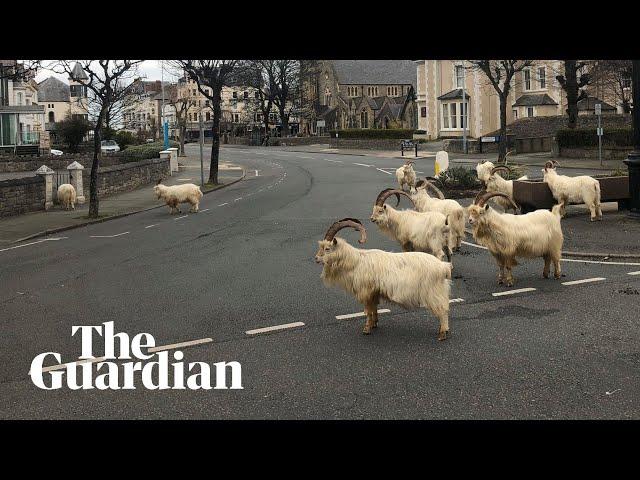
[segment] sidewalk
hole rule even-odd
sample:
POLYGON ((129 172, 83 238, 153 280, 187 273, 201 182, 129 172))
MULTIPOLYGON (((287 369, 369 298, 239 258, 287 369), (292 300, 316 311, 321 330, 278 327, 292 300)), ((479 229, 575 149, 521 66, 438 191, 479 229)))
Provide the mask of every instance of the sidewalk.
MULTIPOLYGON (((100 222, 165 205, 162 201, 157 199, 153 193, 153 184, 149 184, 131 191, 100 198, 99 206, 100 218, 95 220, 87 219, 89 205, 88 196, 84 205, 77 205, 75 210, 66 211, 56 204, 50 211, 41 211, 8 217, 0 219, 0 246, 5 245, 62 229, 66 229, 93 223, 100 222)), ((200 184, 200 165, 198 156, 179 157, 179 164, 183 164, 179 172, 174 172, 173 176, 166 178, 165 184, 170 185, 189 183, 200 184)), ((230 163, 221 162, 219 169, 219 180, 223 185, 214 188, 202 189, 204 193, 222 188, 243 178, 244 172, 241 166, 230 163)), ((208 166, 205 166, 205 182, 208 177, 208 166)))
POLYGON ((389 151, 362 149, 333 148, 328 144, 318 144, 314 145, 303 145, 287 147, 283 146, 266 147, 270 149, 276 149, 293 152, 333 154, 344 155, 365 156, 383 158, 416 159, 417 158, 435 158, 436 151, 418 150, 418 156, 416 157, 414 150, 408 150, 404 152, 404 156, 402 156, 399 148, 395 151, 389 151))
MULTIPOLYGON (((547 161, 555 160, 560 164, 559 168, 564 169, 597 170, 610 171, 618 169, 628 169, 622 160, 603 160, 602 167, 598 159, 574 159, 554 156, 552 152, 543 152, 541 153, 535 153, 512 155, 507 156, 507 161, 509 165, 533 166, 542 168, 547 161)), ((452 153, 449 158, 454 157, 451 161, 458 164, 476 164, 482 159, 491 161, 495 163, 497 158, 497 153, 475 154, 470 154, 466 155, 452 153)))

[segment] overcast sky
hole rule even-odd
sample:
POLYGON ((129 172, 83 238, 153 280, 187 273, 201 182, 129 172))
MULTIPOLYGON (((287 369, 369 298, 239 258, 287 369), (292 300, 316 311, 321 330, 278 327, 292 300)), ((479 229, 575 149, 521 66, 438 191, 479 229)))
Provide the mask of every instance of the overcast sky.
MULTIPOLYGON (((139 76, 144 77, 148 80, 161 80, 162 75, 161 62, 156 60, 146 60, 139 66, 138 71, 139 76)), ((49 70, 42 69, 37 73, 35 80, 39 82, 51 76, 54 76, 60 79, 66 83, 68 83, 68 76, 65 74, 57 74, 49 70)), ((171 76, 167 69, 167 66, 165 65, 164 81, 174 81, 177 79, 171 76)), ((44 61, 45 64, 50 61, 44 61)))

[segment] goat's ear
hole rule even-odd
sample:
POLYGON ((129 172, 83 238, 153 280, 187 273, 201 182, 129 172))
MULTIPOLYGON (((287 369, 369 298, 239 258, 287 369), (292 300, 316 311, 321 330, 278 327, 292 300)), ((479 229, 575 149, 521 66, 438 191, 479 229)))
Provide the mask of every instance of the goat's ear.
POLYGON ((385 210, 387 209, 387 205, 385 203, 383 206, 384 211, 385 210))
POLYGON ((337 241, 336 238, 333 238, 333 244, 334 246, 337 245, 337 241))
POLYGON ((487 211, 489 208, 489 204, 487 204, 489 203, 485 204, 484 210, 487 211))

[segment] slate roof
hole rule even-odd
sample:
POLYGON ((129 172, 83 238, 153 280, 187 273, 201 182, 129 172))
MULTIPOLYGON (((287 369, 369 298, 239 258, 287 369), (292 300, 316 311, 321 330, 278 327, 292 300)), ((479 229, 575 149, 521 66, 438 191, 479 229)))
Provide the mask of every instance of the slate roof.
POLYGON ((69 85, 52 76, 47 78, 38 84, 38 102, 70 102, 70 90, 69 85))
POLYGON ((595 104, 599 103, 603 106, 601 108, 603 112, 608 111, 617 111, 616 107, 613 106, 603 101, 596 97, 587 97, 577 102, 578 110, 583 111, 595 111, 595 104))
POLYGON ((331 62, 336 72, 338 83, 343 84, 402 84, 411 85, 416 89, 417 79, 417 71, 415 63, 410 60, 332 60, 331 62))
POLYGON ((86 73, 83 69, 78 62, 76 62, 72 70, 72 76, 75 81, 84 80, 88 80, 89 78, 86 73))
MULTIPOLYGON (((462 95, 463 89, 461 88, 457 88, 438 97, 438 100, 443 100, 462 99, 462 95)), ((470 99, 470 95, 466 90, 465 92, 465 96, 467 100, 470 99)))
POLYGON ((514 107, 521 106, 529 106, 552 105, 559 105, 556 101, 547 94, 524 94, 516 100, 516 101, 513 105, 514 107))

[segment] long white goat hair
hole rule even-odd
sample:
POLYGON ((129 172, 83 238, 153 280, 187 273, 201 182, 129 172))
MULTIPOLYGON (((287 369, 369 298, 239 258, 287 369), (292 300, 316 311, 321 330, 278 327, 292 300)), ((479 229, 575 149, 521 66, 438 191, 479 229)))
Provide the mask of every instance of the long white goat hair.
POLYGON ((510 269, 517 264, 517 257, 531 258, 542 257, 545 261, 543 275, 546 279, 549 275, 550 263, 554 263, 554 277, 559 279, 561 272, 560 263, 563 236, 560 220, 560 206, 554 207, 552 212, 543 209, 528 213, 524 215, 502 214, 489 207, 486 203, 490 197, 504 194, 483 192, 477 196, 473 204, 468 207, 469 217, 469 222, 472 226, 474 239, 481 245, 486 247, 495 258, 500 270, 498 277, 498 283, 505 283, 509 286, 513 286, 513 277, 510 269))
POLYGON ((419 251, 429 253, 440 259, 446 254, 447 258, 451 261, 451 253, 449 247, 449 238, 450 230, 447 217, 440 212, 419 212, 412 210, 397 210, 383 202, 392 194, 402 194, 411 199, 409 195, 399 190, 389 189, 384 191, 379 195, 373 208, 371 219, 385 235, 398 242, 404 251, 419 251))
POLYGON ((182 203, 188 203, 192 205, 190 212, 197 212, 199 208, 199 202, 203 195, 203 194, 199 186, 191 183, 179 185, 169 186, 159 183, 154 186, 154 191, 158 198, 158 199, 162 198, 170 208, 170 213, 180 212, 178 205, 182 203))
POLYGON ((413 161, 407 161, 403 166, 399 167, 396 171, 396 177, 401 190, 403 190, 405 184, 408 186, 410 191, 415 188, 417 176, 413 167, 413 161))
POLYGON ((63 184, 58 187, 57 194, 57 198, 59 203, 67 210, 71 208, 75 211, 76 196, 76 192, 74 187, 70 184, 63 184))
POLYGON ((388 301, 406 308, 427 307, 440 321, 438 340, 444 340, 449 330, 448 324, 449 302, 451 283, 451 264, 441 261, 426 253, 418 252, 393 253, 375 249, 367 250, 355 248, 342 239, 334 237, 335 233, 347 223, 358 222, 360 226, 346 225, 361 229, 361 244, 367 239, 363 227, 356 219, 345 219, 334 224, 325 235, 325 239, 319 242, 319 249, 316 255, 316 262, 323 264, 322 279, 325 286, 338 286, 353 296, 364 306, 367 317, 364 333, 368 333, 377 326, 377 305, 382 300, 388 301))
POLYGON ((585 203, 590 210, 591 221, 602 219, 602 211, 600 206, 601 194, 599 181, 589 176, 581 176, 571 177, 562 175, 558 175, 552 162, 547 162, 543 170, 544 180, 547 184, 558 204, 562 204, 562 213, 564 216, 564 205, 571 203, 585 203))
MULTIPOLYGON (((491 162, 484 162, 476 165, 476 170, 478 178, 485 184, 487 192, 492 193, 501 193, 506 195, 513 201, 513 180, 506 180, 499 175, 494 169, 504 169, 511 170, 506 166, 501 166, 497 167, 491 162)), ((493 200, 506 211, 512 207, 509 201, 503 197, 497 197, 493 200)), ((518 180, 525 180, 529 178, 525 175, 518 178, 518 180)))
POLYGON ((450 235, 449 247, 453 250, 459 248, 465 237, 466 210, 456 201, 452 199, 446 199, 440 190, 427 180, 422 180, 416 183, 416 193, 412 194, 412 198, 415 204, 416 211, 425 212, 432 211, 441 213, 446 216, 449 215, 450 235), (432 197, 428 193, 427 188, 432 188, 440 198, 432 197))

